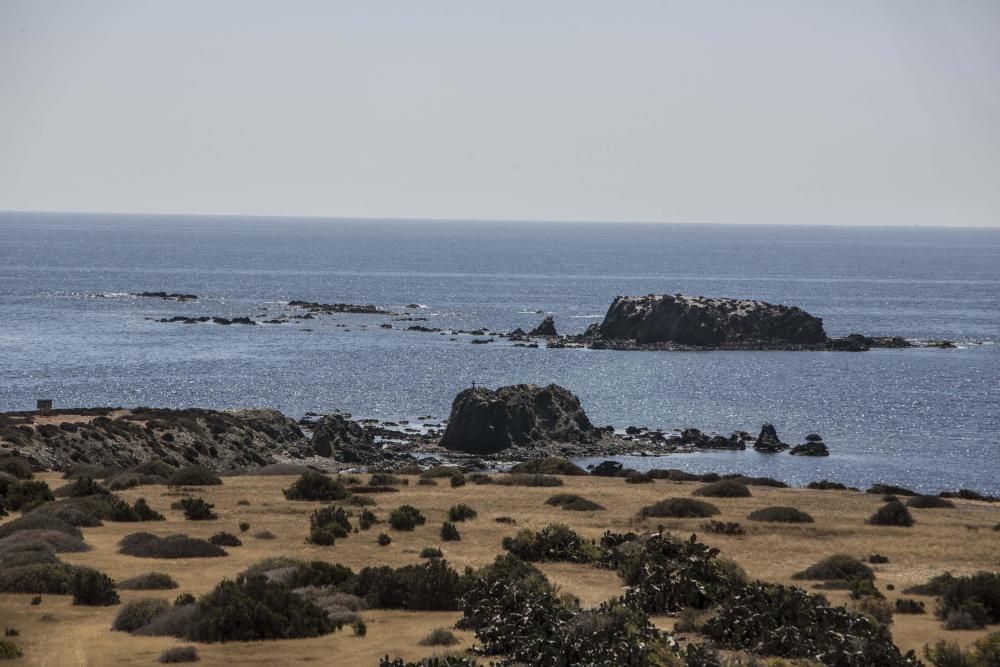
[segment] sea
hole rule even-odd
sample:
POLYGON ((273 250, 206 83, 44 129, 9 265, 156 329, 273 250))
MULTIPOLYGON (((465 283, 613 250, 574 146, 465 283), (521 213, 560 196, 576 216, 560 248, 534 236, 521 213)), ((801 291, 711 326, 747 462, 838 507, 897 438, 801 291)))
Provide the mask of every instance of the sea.
POLYGON ((800 443, 808 433, 821 433, 832 454, 822 459, 747 451, 623 457, 629 467, 763 474, 800 485, 821 478, 861 487, 885 481, 928 492, 962 487, 992 494, 1000 491, 1000 230, 941 228, 361 220, 128 215, 0 213, 0 411, 33 409, 37 398, 51 398, 56 406, 271 407, 297 418, 308 412, 347 411, 358 417, 397 419, 425 415, 446 419, 454 396, 469 385, 560 384, 578 395, 593 423, 603 425, 755 432, 768 421, 786 442, 800 443), (550 313, 560 333, 578 333, 602 318, 614 296, 653 293, 749 298, 798 306, 823 319, 829 335, 860 334, 955 340, 957 349, 877 349, 865 353, 753 351, 642 352, 514 347, 505 341, 470 345, 473 336, 405 331, 406 326, 496 330, 529 329, 550 313), (389 315, 329 315, 282 324, 235 325, 162 323, 156 320, 179 315, 272 318, 289 311, 289 300, 368 304, 427 320, 396 321, 389 315), (197 301, 178 302, 130 296, 143 290, 197 294, 197 301))

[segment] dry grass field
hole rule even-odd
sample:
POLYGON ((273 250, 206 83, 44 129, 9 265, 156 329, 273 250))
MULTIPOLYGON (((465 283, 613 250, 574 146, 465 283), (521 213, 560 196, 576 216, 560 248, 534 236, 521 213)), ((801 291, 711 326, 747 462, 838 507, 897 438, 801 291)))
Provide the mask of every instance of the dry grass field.
MULTIPOLYGON (((742 566, 752 578, 792 584, 791 575, 830 554, 843 553, 863 558, 876 552, 889 557, 889 563, 875 566, 878 586, 891 602, 906 588, 947 570, 959 575, 1000 568, 1000 533, 991 528, 1000 521, 1000 505, 957 500, 955 509, 912 509, 917 524, 909 529, 866 526, 865 519, 882 504, 879 496, 853 492, 753 487, 751 498, 708 498, 723 511, 716 519, 741 522, 747 533, 741 537, 701 534, 702 519, 636 519, 639 508, 668 497, 688 497, 700 484, 660 480, 647 484, 627 484, 621 478, 565 477, 563 488, 533 488, 470 484, 452 489, 445 478, 435 486, 417 485, 415 476, 397 493, 374 494, 376 515, 384 520, 389 510, 406 502, 424 512, 428 522, 412 532, 396 532, 382 524, 326 547, 308 544, 309 516, 321 503, 287 501, 282 493, 296 478, 279 476, 224 477, 224 485, 190 490, 216 505, 217 521, 186 521, 180 511, 169 509, 178 493, 164 486, 145 486, 118 493, 130 502, 142 496, 168 520, 143 524, 106 522, 103 527, 83 529, 89 552, 60 555, 65 562, 91 566, 119 580, 155 570, 171 574, 181 587, 170 591, 121 591, 122 602, 146 596, 172 600, 179 592, 201 594, 267 556, 287 556, 341 563, 356 570, 371 564, 402 565, 420 563, 420 549, 437 545, 456 569, 487 564, 502 552, 501 539, 523 528, 538 529, 552 522, 564 522, 586 537, 597 538, 605 531, 652 529, 659 525, 679 535, 694 533, 742 566), (206 538, 222 530, 241 536, 244 546, 227 549, 229 557, 173 560, 139 558, 118 554, 116 544, 124 535, 142 530, 164 535, 177 533, 206 538), (814 516, 814 524, 776 524, 747 521, 747 512, 770 505, 792 505, 814 516), (479 518, 459 524, 462 541, 442 542, 438 534, 450 506, 467 502, 479 512, 479 518), (583 495, 608 509, 594 512, 570 512, 544 504, 549 495, 566 492, 583 495), (390 546, 378 546, 376 536, 384 530, 394 537, 390 546), (254 532, 270 530, 277 539, 254 539, 254 532), (496 517, 513 516, 518 525, 498 524, 496 517), (238 523, 249 522, 250 530, 241 535, 238 523)), ((164 648, 189 643, 167 637, 137 637, 110 629, 119 607, 72 606, 70 597, 45 595, 41 605, 31 606, 30 595, 0 594, 0 626, 17 628, 24 657, 9 664, 54 665, 153 665, 164 648)), ((385 654, 414 660, 437 651, 417 644, 433 628, 453 626, 460 613, 364 611, 368 636, 356 637, 348 627, 317 639, 199 645, 202 664, 299 664, 376 665, 385 654)), ((574 593, 588 606, 622 594, 622 584, 615 573, 587 565, 543 564, 540 568, 565 591, 574 593)), ((989 631, 945 631, 931 612, 921 616, 896 614, 891 632, 904 651, 944 637, 966 645, 989 631)), ((64 483, 58 474, 40 474, 54 489, 64 483)), ((837 604, 849 601, 845 592, 829 591, 827 596, 837 604)), ((472 634, 455 631, 463 642, 457 649, 473 644, 472 634)), ((670 628, 673 619, 662 617, 656 624, 670 628)), ((933 600, 924 598, 932 611, 933 600)))

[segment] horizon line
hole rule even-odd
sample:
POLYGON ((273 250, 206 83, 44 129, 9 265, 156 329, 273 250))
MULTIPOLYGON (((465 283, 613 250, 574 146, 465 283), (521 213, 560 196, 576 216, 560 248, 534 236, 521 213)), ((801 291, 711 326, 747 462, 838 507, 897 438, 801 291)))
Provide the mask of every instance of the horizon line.
POLYGON ((596 225, 600 224, 645 225, 727 226, 766 227, 865 228, 906 228, 959 230, 966 229, 1000 230, 1000 225, 930 225, 914 223, 869 222, 847 223, 823 223, 817 224, 781 222, 742 222, 647 220, 569 220, 561 219, 505 218, 413 217, 300 215, 284 214, 202 213, 176 212, 131 212, 44 210, 32 210, 0 209, 0 215, 49 215, 178 218, 190 217, 205 218, 247 218, 257 220, 290 220, 344 222, 352 221, 369 222, 391 222, 490 223, 533 223, 567 225, 596 225))

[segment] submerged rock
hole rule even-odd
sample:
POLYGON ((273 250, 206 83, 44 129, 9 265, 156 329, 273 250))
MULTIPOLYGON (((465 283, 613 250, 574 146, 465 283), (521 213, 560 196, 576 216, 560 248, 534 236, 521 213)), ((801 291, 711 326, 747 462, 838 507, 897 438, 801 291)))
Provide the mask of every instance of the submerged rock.
POLYGON ((324 416, 315 423, 311 442, 316 454, 347 463, 371 463, 379 459, 379 454, 374 442, 374 436, 363 426, 350 418, 348 414, 336 412, 324 416))
POLYGON ((634 341, 639 344, 674 343, 684 345, 708 347, 755 344, 822 345, 828 341, 821 320, 798 308, 759 301, 674 295, 650 295, 641 297, 617 296, 596 332, 605 339, 634 341))
POLYGON ((591 424, 581 406, 578 398, 566 389, 554 384, 543 387, 523 383, 494 390, 478 387, 462 390, 454 400, 447 428, 440 444, 447 449, 482 454, 495 453, 514 446, 528 446, 547 442, 570 443, 590 443, 600 438, 601 432, 591 424))

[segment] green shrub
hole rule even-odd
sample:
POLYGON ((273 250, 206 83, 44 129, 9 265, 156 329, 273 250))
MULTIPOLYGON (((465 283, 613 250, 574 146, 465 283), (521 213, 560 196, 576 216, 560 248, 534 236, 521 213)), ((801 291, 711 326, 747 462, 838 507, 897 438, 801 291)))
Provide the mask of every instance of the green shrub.
POLYGON ((753 511, 748 515, 748 519, 755 521, 768 522, 793 523, 814 523, 813 517, 807 513, 793 507, 783 506, 772 506, 753 511))
POLYGON ((167 479, 167 484, 173 486, 201 486, 222 485, 222 479, 214 472, 200 465, 192 465, 180 469, 172 473, 167 479))
POLYGON ((221 557, 228 555, 222 548, 205 540, 189 537, 185 535, 173 535, 162 537, 147 533, 136 533, 125 536, 119 543, 121 554, 139 557, 172 559, 187 558, 221 557))
POLYGON ((21 480, 28 480, 33 479, 34 475, 31 465, 27 460, 17 457, 4 457, 0 459, 0 471, 21 480))
POLYGON ((822 481, 812 482, 807 485, 807 489, 820 490, 845 490, 848 488, 843 484, 838 482, 834 482, 826 480, 820 480, 822 481))
POLYGON ((391 512, 388 519, 388 523, 393 529, 401 531, 412 531, 418 526, 425 524, 426 519, 420 511, 409 505, 403 505, 391 512))
POLYGON ((445 541, 457 541, 461 539, 460 533, 454 523, 450 522, 444 522, 441 529, 440 534, 441 539, 445 541))
POLYGON ((310 471, 301 476, 287 489, 283 492, 287 500, 314 501, 333 501, 342 500, 350 496, 350 491, 340 482, 320 473, 310 471))
POLYGON ((907 507, 922 509, 947 508, 954 508, 955 504, 950 500, 936 496, 931 496, 917 495, 908 499, 906 503, 907 507))
POLYGON ((464 590, 462 577, 441 558, 433 558, 420 565, 411 565, 396 569, 386 566, 366 567, 358 573, 354 594, 364 598, 369 608, 388 609, 406 609, 414 611, 457 611, 460 607, 460 598, 464 590))
POLYGON ((599 552, 596 546, 583 540, 576 532, 562 524, 551 524, 534 533, 527 529, 522 530, 514 537, 504 537, 502 547, 521 559, 531 562, 554 561, 589 562, 597 559, 599 552))
POLYGON ((546 504, 560 507, 565 510, 572 511, 597 511, 606 509, 602 505, 578 495, 566 493, 567 494, 557 494, 550 497, 545 501, 546 504))
POLYGON ((890 625, 892 622, 893 606, 886 600, 882 597, 864 596, 851 603, 851 611, 861 614, 883 625, 890 625))
POLYGON ((912 526, 915 522, 906 506, 901 502, 897 500, 886 503, 881 507, 868 519, 867 523, 871 525, 908 527, 912 526))
POLYGON ((745 484, 733 479, 723 479, 716 482, 708 484, 695 490, 692 495, 703 497, 728 498, 743 498, 752 496, 750 490, 745 484))
POLYGON ((449 521, 456 522, 462 522, 468 520, 474 519, 478 516, 478 512, 468 505, 463 503, 451 507, 448 512, 449 521))
POLYGON ((200 657, 196 647, 190 645, 168 648, 161 653, 158 659, 160 663, 168 664, 194 662, 200 661, 200 657))
POLYGON ((115 588, 115 582, 105 574, 86 567, 75 567, 69 593, 73 594, 73 605, 104 606, 118 604, 120 600, 115 588))
POLYGON ((421 550, 419 555, 421 558, 434 559, 443 557, 443 553, 439 548, 433 547, 426 547, 421 550))
POLYGON ((367 625, 363 620, 359 619, 352 624, 352 629, 355 636, 362 637, 366 636, 367 632, 367 625))
POLYGON ((0 525, 0 539, 6 538, 19 531, 36 529, 41 530, 55 530, 80 539, 84 538, 82 532, 78 527, 71 525, 60 519, 41 513, 36 511, 6 522, 0 525))
POLYGON ((917 496, 916 492, 906 488, 889 484, 873 484, 865 493, 876 495, 885 495, 889 494, 899 496, 917 496))
POLYGON ((165 520, 164 516, 150 507, 144 498, 139 497, 132 507, 132 511, 138 519, 138 521, 156 521, 165 520))
POLYGON ((182 605, 176 604, 158 614, 147 624, 134 631, 132 635, 147 636, 160 636, 187 637, 190 633, 192 622, 197 613, 197 605, 192 601, 182 605))
POLYGON ((453 488, 460 488, 466 484, 466 480, 464 475, 460 476, 452 476, 450 479, 450 486, 453 488))
POLYGON ((22 657, 23 653, 14 643, 9 640, 4 639, 0 639, 0 660, 10 660, 22 657))
POLYGON ((182 593, 175 598, 173 605, 176 607, 178 607, 195 604, 196 600, 192 594, 188 593, 182 593))
POLYGON ((46 502, 54 501, 54 496, 48 485, 42 480, 25 480, 11 483, 0 480, 0 509, 6 508, 6 510, 27 512, 46 502))
POLYGON ((377 538, 377 543, 381 546, 387 546, 392 543, 392 538, 388 535, 384 533, 380 533, 377 538))
POLYGON ((433 479, 427 478, 420 478, 417 482, 417 486, 437 486, 437 482, 433 479))
POLYGON ((407 481, 389 473, 381 472, 375 472, 370 477, 368 483, 369 486, 395 486, 408 483, 408 479, 407 481))
POLYGON ((157 572, 150 572, 118 582, 117 588, 121 590, 168 590, 178 588, 178 584, 169 574, 157 572))
POLYGON ((981 572, 963 577, 953 577, 944 585, 936 611, 938 617, 950 621, 954 615, 956 623, 962 613, 971 618, 975 628, 980 628, 988 624, 1000 622, 1000 573, 981 572))
POLYGON ((585 476, 589 474, 581 468, 567 459, 562 457, 548 457, 543 459, 535 459, 516 464, 510 470, 511 473, 520 474, 537 474, 552 475, 585 476))
POLYGON ((877 553, 869 555, 868 562, 872 564, 885 564, 890 562, 889 557, 877 553))
POLYGON ((34 563, 18 565, 5 564, 0 570, 0 592, 11 593, 51 594, 62 595, 70 593, 75 568, 67 564, 58 562, 34 563))
POLYGON ((273 532, 266 530, 262 531, 259 531, 253 535, 255 539, 271 540, 276 539, 276 535, 273 532))
POLYGON ((242 546, 242 541, 234 535, 226 532, 219 532, 210 537, 208 541, 212 544, 225 547, 238 547, 242 546))
POLYGON ((464 475, 461 469, 456 466, 435 466, 421 473, 420 477, 426 479, 432 479, 464 475))
POLYGON ((549 475, 537 474, 505 474, 496 476, 492 479, 495 484, 511 486, 542 487, 548 487, 563 486, 564 482, 561 478, 549 475))
POLYGON ((347 512, 342 508, 334 506, 327 506, 314 511, 310 519, 310 536, 309 541, 318 545, 333 545, 336 539, 348 537, 353 529, 349 520, 347 512))
POLYGON ((194 521, 209 520, 214 520, 218 518, 213 511, 214 505, 206 502, 203 498, 183 498, 180 502, 186 519, 194 521))
POLYGON ((624 472, 623 476, 625 483, 636 484, 652 483, 655 481, 655 477, 649 472, 638 472, 640 471, 630 469, 624 472))
POLYGON ((701 528, 706 533, 727 535, 736 536, 744 535, 745 531, 741 525, 737 522, 725 522, 716 520, 712 520, 702 524, 701 528))
POLYGON ((0 561, 6 561, 5 557, 15 552, 30 550, 37 550, 37 542, 49 547, 55 553, 78 553, 87 551, 91 548, 82 540, 74 536, 59 531, 40 529, 28 529, 19 531, 0 540, 0 561))
POLYGON ((872 621, 867 617, 853 614, 841 607, 831 607, 822 596, 813 596, 798 588, 756 583, 744 587, 739 593, 723 600, 715 616, 706 622, 703 633, 723 647, 735 650, 750 650, 758 654, 794 658, 807 658, 838 667, 907 667, 919 664, 912 652, 904 656, 892 642, 891 636, 884 625, 872 621))
POLYGON ((248 531, 251 527, 249 523, 244 521, 245 522, 240 522, 238 525, 240 532, 244 533, 248 531))
POLYGON ((119 611, 112 625, 112 630, 131 633, 150 623, 154 617, 171 607, 166 600, 146 598, 126 602, 119 611))
POLYGON ((698 518, 707 518, 721 513, 717 507, 707 502, 688 498, 670 498, 640 509, 640 517, 698 518))
POLYGON ((852 556, 841 554, 835 554, 820 561, 793 575, 792 579, 803 580, 851 581, 859 579, 874 579, 874 572, 870 567, 852 556))
POLYGON ((250 641, 315 637, 330 633, 336 628, 325 611, 307 599, 294 593, 284 585, 270 582, 263 576, 239 577, 234 581, 224 580, 211 592, 199 599, 189 633, 191 639, 205 642, 250 641))
POLYGON ((422 646, 452 646, 461 642, 450 630, 439 628, 432 631, 417 643, 422 646))
POLYGON ((59 488, 55 491, 55 495, 62 497, 71 497, 75 498, 100 495, 107 495, 111 492, 101 485, 93 478, 86 476, 76 477, 74 482, 59 488))
POLYGON ((894 609, 896 614, 922 614, 926 613, 925 604, 921 601, 904 598, 900 598, 895 601, 894 609))

